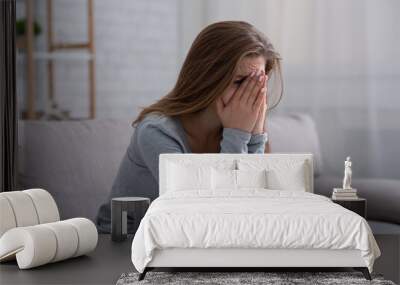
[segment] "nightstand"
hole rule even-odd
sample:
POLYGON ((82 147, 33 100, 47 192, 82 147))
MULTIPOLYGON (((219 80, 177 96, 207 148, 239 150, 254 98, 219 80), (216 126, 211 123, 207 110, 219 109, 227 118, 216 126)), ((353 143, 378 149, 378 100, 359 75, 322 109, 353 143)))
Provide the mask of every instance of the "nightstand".
POLYGON ((113 241, 123 241, 127 239, 128 229, 128 212, 131 212, 131 216, 134 222, 133 230, 133 234, 135 233, 139 226, 141 220, 144 216, 150 204, 150 199, 143 197, 118 197, 116 198, 112 198, 111 203, 111 236, 113 241))
POLYGON ((358 199, 350 200, 342 200, 332 199, 333 202, 338 204, 345 208, 354 212, 358 214, 364 218, 366 218, 366 211, 367 203, 366 199, 362 198, 356 198, 358 199))

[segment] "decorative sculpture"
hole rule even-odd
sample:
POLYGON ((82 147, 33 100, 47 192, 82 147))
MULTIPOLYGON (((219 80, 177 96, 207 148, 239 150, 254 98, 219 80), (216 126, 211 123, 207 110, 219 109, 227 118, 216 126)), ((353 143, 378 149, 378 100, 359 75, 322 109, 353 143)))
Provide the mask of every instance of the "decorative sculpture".
POLYGON ((351 165, 352 167, 351 157, 348 156, 346 159, 345 164, 344 162, 345 167, 344 174, 343 185, 343 189, 352 189, 351 185, 352 179, 352 172, 351 165))

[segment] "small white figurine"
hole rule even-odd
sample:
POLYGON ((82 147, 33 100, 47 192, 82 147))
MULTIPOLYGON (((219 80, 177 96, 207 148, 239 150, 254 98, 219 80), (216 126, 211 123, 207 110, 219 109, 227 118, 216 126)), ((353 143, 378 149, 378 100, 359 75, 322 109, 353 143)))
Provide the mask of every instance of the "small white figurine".
POLYGON ((347 156, 345 163, 344 162, 345 167, 344 174, 343 185, 343 189, 352 189, 351 185, 352 177, 352 168, 351 170, 352 163, 350 159, 352 158, 348 157, 347 156))

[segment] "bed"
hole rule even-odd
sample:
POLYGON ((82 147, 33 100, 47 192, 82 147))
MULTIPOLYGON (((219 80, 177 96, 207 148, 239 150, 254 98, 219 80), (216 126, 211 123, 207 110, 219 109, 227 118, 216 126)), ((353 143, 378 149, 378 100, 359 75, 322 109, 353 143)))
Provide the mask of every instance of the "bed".
POLYGON ((362 271, 366 279, 370 279, 374 261, 381 254, 366 220, 323 196, 313 194, 313 158, 310 154, 163 154, 159 158, 159 175, 160 195, 151 205, 141 222, 132 244, 132 262, 140 274, 139 281, 145 277, 146 272, 155 268, 211 267, 236 268, 242 271, 246 268, 297 267, 351 267, 362 271))

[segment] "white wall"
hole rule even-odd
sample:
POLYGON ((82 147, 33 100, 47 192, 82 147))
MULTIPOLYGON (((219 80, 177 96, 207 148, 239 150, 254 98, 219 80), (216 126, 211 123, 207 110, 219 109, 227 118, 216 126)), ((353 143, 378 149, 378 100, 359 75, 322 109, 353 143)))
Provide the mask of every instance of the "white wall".
MULTIPOLYGON (((124 118, 133 119, 141 106, 145 106, 164 95, 173 87, 178 71, 193 40, 203 27, 213 22, 223 20, 244 20, 252 23, 269 37, 283 57, 285 92, 282 102, 274 112, 300 111, 310 113, 316 121, 321 140, 326 172, 341 175, 343 160, 348 155, 353 156, 355 176, 400 178, 399 162, 400 122, 400 23, 400 2, 395 0, 346 0, 328 1, 306 0, 293 1, 281 0, 255 0, 251 1, 231 0, 153 0, 119 1, 95 0, 95 20, 97 112, 99 118, 124 118)), ((72 116, 86 116, 88 108, 86 66, 83 62, 71 62, 56 63, 56 93, 62 107, 72 110, 72 116)), ((70 1, 54 0, 56 39, 86 39, 85 20, 85 1, 70 1)), ((44 0, 36 2, 36 14, 44 29, 37 42, 37 50, 44 50, 46 33, 44 0)), ((46 99, 46 70, 44 62, 38 62, 38 96, 46 99)), ((23 93, 23 61, 19 61, 19 80, 18 89, 23 93)))
MULTIPOLYGON (((393 0, 376 1, 372 0, 343 0, 329 1, 307 0, 292 1, 288 0, 243 1, 239 0, 203 0, 203 23, 196 22, 192 25, 190 19, 182 24, 193 26, 185 31, 192 33, 210 23, 225 20, 244 20, 253 24, 270 38, 283 58, 285 92, 283 100, 274 112, 306 112, 311 114, 316 121, 321 140, 325 172, 342 175, 343 161, 347 155, 353 156, 355 176, 400 178, 399 162, 400 158, 399 144, 400 140, 400 26, 400 2, 393 0)), ((191 35, 184 35, 186 39, 191 35)))
MULTIPOLYGON (((140 106, 145 106, 162 96, 173 87, 178 69, 178 0, 165 1, 161 0, 137 0, 133 1, 123 0, 94 0, 94 24, 95 28, 97 117, 128 118, 134 118, 138 112, 140 106)), ((60 60, 55 62, 55 79, 56 95, 62 109, 71 110, 72 117, 84 117, 88 115, 88 82, 86 62, 81 60, 60 60)), ((55 41, 83 41, 87 40, 86 17, 86 1, 66 1, 54 0, 54 35, 55 41)), ((42 34, 37 38, 36 45, 37 51, 46 51, 47 44, 46 39, 47 30, 46 23, 46 0, 35 1, 35 14, 43 29, 42 34)), ((38 73, 37 77, 39 108, 44 109, 47 96, 47 73, 46 62, 42 60, 36 61, 38 73)), ((22 107, 25 81, 24 67, 25 63, 21 57, 18 62, 18 68, 20 99, 22 107)), ((23 17, 23 5, 18 4, 19 15, 23 17)))

